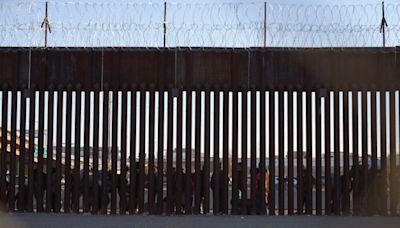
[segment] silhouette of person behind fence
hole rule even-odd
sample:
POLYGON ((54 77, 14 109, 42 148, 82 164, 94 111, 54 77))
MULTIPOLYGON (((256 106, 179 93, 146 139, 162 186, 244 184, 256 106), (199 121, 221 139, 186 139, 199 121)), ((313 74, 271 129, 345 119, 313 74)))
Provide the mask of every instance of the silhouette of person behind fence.
POLYGON ((309 183, 309 181, 307 177, 308 173, 308 169, 307 168, 303 170, 303 177, 302 195, 302 203, 303 213, 306 213, 306 209, 307 195, 308 191, 307 190, 310 185, 311 190, 312 189, 316 181, 314 177, 312 175, 311 178, 311 183, 309 183))
POLYGON ((215 200, 215 197, 218 197, 219 199, 218 205, 219 211, 222 211, 223 207, 223 203, 224 189, 222 184, 224 179, 224 174, 222 170, 221 169, 221 164, 220 161, 217 165, 218 167, 219 168, 212 173, 211 182, 211 188, 213 191, 213 200, 215 200), (219 179, 218 182, 219 185, 218 192, 214 192, 218 190, 216 190, 216 177, 217 175, 219 179))
POLYGON ((232 171, 232 172, 236 172, 237 180, 236 178, 237 196, 238 196, 237 199, 231 199, 231 203, 232 205, 234 200, 235 200, 237 205, 237 209, 236 211, 232 211, 233 214, 241 214, 241 202, 243 193, 242 188, 242 164, 240 161, 237 165, 236 171, 232 171))
POLYGON ((7 205, 8 207, 7 200, 9 196, 9 192, 10 184, 6 177, 5 180, 6 178, 5 187, 5 192, 0 192, 0 212, 3 211, 7 211, 7 205))
POLYGON ((269 182, 269 172, 266 168, 264 172, 261 172, 260 165, 259 163, 259 167, 256 170, 256 187, 257 191, 256 198, 256 213, 259 214, 267 212, 265 206, 263 209, 262 204, 264 200, 264 205, 266 206, 268 202, 269 182), (262 183, 262 178, 264 175, 264 186, 262 183), (263 189, 264 187, 264 194, 262 194, 263 189))
POLYGON ((207 190, 208 192, 208 189, 205 189, 205 181, 209 181, 210 180, 205 180, 206 176, 205 173, 205 169, 204 164, 202 168, 200 171, 200 178, 201 182, 200 185, 201 186, 200 191, 200 199, 201 197, 200 203, 200 207, 203 214, 205 214, 205 204, 209 202, 205 202, 205 195, 207 190))

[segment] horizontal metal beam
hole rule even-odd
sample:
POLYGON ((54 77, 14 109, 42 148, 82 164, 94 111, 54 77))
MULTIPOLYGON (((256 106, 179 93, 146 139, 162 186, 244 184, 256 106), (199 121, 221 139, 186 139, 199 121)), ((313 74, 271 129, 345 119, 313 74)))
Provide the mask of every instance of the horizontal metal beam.
POLYGON ((391 88, 399 85, 399 79, 400 71, 397 48, 372 48, 296 49, 274 48, 229 49, 219 48, 185 48, 163 49, 121 48, 0 48, 0 84, 6 84, 23 90, 34 85, 41 90, 47 90, 50 84, 79 86, 86 90, 92 90, 97 83, 100 87, 108 83, 109 89, 120 89, 123 84, 128 85, 153 84, 159 89, 167 89, 169 85, 181 89, 194 88, 217 85, 226 86, 232 90, 255 87, 257 89, 262 89, 286 85, 300 86, 305 89, 325 88, 339 89, 346 85, 362 88, 391 88))

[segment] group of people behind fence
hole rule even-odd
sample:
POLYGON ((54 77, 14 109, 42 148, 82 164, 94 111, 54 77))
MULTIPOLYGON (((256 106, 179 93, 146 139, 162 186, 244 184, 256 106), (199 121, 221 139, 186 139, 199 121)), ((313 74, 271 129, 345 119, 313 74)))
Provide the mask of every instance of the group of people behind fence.
MULTIPOLYGON (((230 211, 235 214, 249 213, 254 203, 247 195, 248 191, 243 189, 243 180, 247 180, 247 176, 242 179, 242 163, 238 163, 235 171, 237 179, 237 199, 232 199, 227 202, 228 197, 224 194, 230 194, 229 188, 223 184, 231 185, 232 176, 228 177, 218 164, 218 171, 205 175, 204 166, 200 170, 200 175, 190 170, 190 189, 187 189, 187 177, 185 170, 181 170, 182 181, 180 190, 181 198, 181 205, 176 205, 177 177, 177 170, 173 167, 170 181, 174 205, 172 211, 178 210, 190 213, 195 211, 195 198, 200 199, 198 213, 205 213, 210 203, 205 200, 207 190, 211 199, 218 197, 218 203, 219 213, 223 213, 226 204, 233 204, 237 200, 237 211, 230 211), (242 212, 241 207, 244 201, 247 207, 247 212, 242 212), (206 189, 206 181, 209 189, 206 189), (206 175, 209 179, 205 181, 206 175), (200 183, 200 187, 195 185, 200 183)), ((391 180, 382 174, 382 170, 378 169, 373 171, 370 167, 365 175, 365 170, 359 167, 358 174, 353 167, 349 172, 348 203, 352 194, 357 196, 357 200, 353 198, 353 209, 360 215, 386 214, 388 208, 386 203, 388 195, 386 186, 391 184, 390 202, 394 204, 394 208, 398 208, 400 201, 400 166, 396 168, 391 180)), ((153 173, 153 183, 149 183, 149 174, 140 169, 137 162, 135 172, 135 182, 130 184, 129 166, 125 177, 117 173, 115 187, 119 208, 124 199, 126 211, 132 211, 136 212, 139 208, 139 197, 144 197, 145 192, 139 190, 139 179, 143 179, 143 187, 148 189, 152 184, 154 194, 144 198, 153 197, 154 209, 149 208, 148 203, 143 204, 144 210, 159 213, 166 212, 168 208, 166 193, 164 186, 165 178, 165 172, 160 173, 156 166, 153 173), (130 196, 131 184, 134 184, 134 195, 130 196), (123 185, 126 192, 121 191, 123 185), (135 198, 131 203, 130 197, 135 198)), ((89 203, 92 208, 96 200, 98 209, 109 207, 113 183, 110 169, 104 174, 100 169, 95 182, 91 171, 89 177, 89 203), (95 186, 98 190, 97 199, 92 193, 95 186)), ((47 188, 47 174, 34 167, 33 172, 33 196, 37 205, 40 201, 44 204, 48 194, 51 194, 52 210, 56 207, 56 182, 61 180, 56 180, 56 169, 53 167, 50 183, 53 187, 47 188), (39 187, 38 176, 42 174, 42 183, 39 187)), ((272 195, 269 195, 270 184, 275 184, 275 177, 270 177, 268 167, 263 173, 258 166, 256 172, 256 207, 255 212, 259 214, 267 212, 272 195)), ((80 208, 81 202, 72 200, 83 196, 84 188, 84 179, 83 170, 77 175, 73 171, 69 177, 69 192, 64 186, 64 194, 59 203, 65 205, 65 194, 71 194, 69 204, 71 208, 80 208), (76 176, 79 175, 79 187, 75 186, 76 182, 76 176)), ((341 175, 338 183, 335 182, 332 176, 330 204, 332 207, 330 211, 326 211, 327 214, 333 213, 337 203, 340 211, 344 209, 345 176, 341 175), (339 193, 335 191, 335 185, 338 184, 339 193), (334 198, 339 195, 339 202, 334 198)), ((300 214, 305 213, 305 208, 308 185, 313 189, 317 181, 313 176, 310 184, 307 177, 308 170, 304 169, 302 186, 294 184, 293 188, 302 189, 302 211, 296 211, 300 214)), ((21 210, 27 210, 28 192, 27 182, 25 182, 24 191, 15 191, 16 205, 23 197, 24 206, 21 210)), ((6 192, 1 194, 2 207, 8 205, 7 201, 10 190, 10 185, 7 178, 6 192)))

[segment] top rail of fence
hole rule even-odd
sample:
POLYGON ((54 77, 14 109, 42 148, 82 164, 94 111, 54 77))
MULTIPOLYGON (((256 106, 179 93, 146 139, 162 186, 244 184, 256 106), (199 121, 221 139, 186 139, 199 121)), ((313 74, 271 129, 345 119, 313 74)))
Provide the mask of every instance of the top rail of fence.
POLYGON ((400 4, 384 4, 385 16, 388 27, 384 26, 385 31, 384 38, 381 27, 383 17, 382 10, 382 4, 339 5, 325 4, 311 5, 291 4, 275 4, 266 2, 248 3, 182 3, 158 2, 154 3, 116 2, 99 2, 79 1, 69 2, 52 1, 48 2, 48 19, 50 30, 45 45, 45 26, 41 27, 45 17, 46 7, 46 1, 9 1, 0 3, 0 47, 82 47, 233 47, 237 48, 256 47, 287 47, 291 48, 318 47, 382 47, 384 41, 386 46, 395 46, 400 44, 400 4))

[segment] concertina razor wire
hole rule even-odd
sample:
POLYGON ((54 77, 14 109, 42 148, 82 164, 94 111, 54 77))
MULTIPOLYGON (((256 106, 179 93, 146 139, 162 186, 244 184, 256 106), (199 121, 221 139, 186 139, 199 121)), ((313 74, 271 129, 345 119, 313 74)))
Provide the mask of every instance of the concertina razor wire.
MULTIPOLYGON (((291 5, 263 3, 159 3, 109 2, 64 2, 50 1, 48 5, 48 18, 52 30, 48 37, 48 47, 151 47, 160 48, 164 47, 163 41, 165 32, 166 47, 223 47, 227 48, 272 47, 302 48, 307 47, 382 47, 382 35, 380 31, 382 16, 382 4, 370 5, 291 5)), ((0 47, 44 47, 45 33, 41 25, 45 14, 45 2, 32 1, 26 2, 0 2, 0 47)), ((400 44, 400 4, 385 4, 385 17, 388 24, 385 36, 386 46, 395 46, 400 44)))

